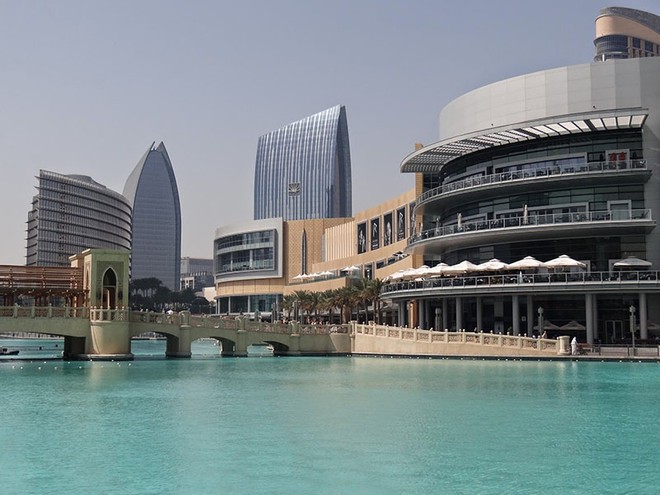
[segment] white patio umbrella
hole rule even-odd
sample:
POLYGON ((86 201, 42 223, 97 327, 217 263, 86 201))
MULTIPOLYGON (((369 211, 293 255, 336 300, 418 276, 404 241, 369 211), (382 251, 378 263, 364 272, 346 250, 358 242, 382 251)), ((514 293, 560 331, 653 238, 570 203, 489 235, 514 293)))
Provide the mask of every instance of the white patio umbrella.
POLYGON ((327 271, 323 271, 318 274, 320 276, 332 276, 333 274, 333 272, 329 271, 325 270, 327 271))
POLYGON ((428 270, 428 275, 434 276, 438 276, 444 274, 446 269, 449 265, 445 263, 441 262, 428 270))
POLYGON ((302 280, 304 278, 304 274, 299 274, 293 277, 291 277, 295 280, 302 280))
POLYGON ((474 264, 467 260, 461 262, 454 265, 449 266, 444 269, 444 273, 452 275, 461 274, 477 271, 477 265, 474 264))
POLYGON ((573 259, 567 255, 561 255, 554 259, 545 262, 545 266, 548 268, 586 268, 586 264, 577 260, 573 259))
POLYGON ((428 265, 423 265, 417 268, 410 268, 406 270, 402 273, 403 278, 409 278, 413 279, 422 276, 426 275, 429 269, 428 265))
POLYGON ((632 256, 618 261, 613 264, 613 268, 646 268, 652 266, 652 263, 646 260, 640 259, 632 256))
POLYGON ((348 266, 341 269, 341 271, 345 271, 350 272, 358 271, 360 269, 358 266, 352 265, 353 266, 348 266))
POLYGON ((504 270, 508 269, 509 265, 497 259, 492 259, 488 261, 477 265, 477 269, 480 271, 497 271, 504 270))
POLYGON ((541 268, 546 266, 546 264, 538 260, 531 256, 526 256, 525 258, 509 264, 507 269, 516 270, 525 270, 541 268))
POLYGON ((397 280, 402 279, 406 270, 398 270, 398 271, 391 274, 385 277, 385 280, 397 280))

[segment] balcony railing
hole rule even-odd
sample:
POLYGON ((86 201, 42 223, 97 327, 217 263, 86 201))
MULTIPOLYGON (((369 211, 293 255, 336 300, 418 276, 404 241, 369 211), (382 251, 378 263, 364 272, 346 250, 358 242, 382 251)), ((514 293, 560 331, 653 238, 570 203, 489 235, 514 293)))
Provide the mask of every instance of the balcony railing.
POLYGON ((493 184, 497 184, 538 177, 557 176, 563 176, 587 173, 609 173, 619 170, 646 170, 646 160, 625 160, 623 161, 592 162, 575 165, 550 166, 541 168, 533 168, 472 177, 443 185, 427 191, 419 197, 417 203, 420 204, 434 197, 451 192, 493 184))
POLYGON ((547 214, 537 214, 531 211, 530 214, 490 220, 466 221, 459 224, 440 226, 414 234, 408 240, 408 245, 428 239, 450 235, 481 231, 490 231, 498 229, 548 225, 621 221, 652 220, 651 209, 640 209, 638 210, 616 210, 585 212, 578 212, 547 214))
POLYGON ((497 274, 493 275, 481 274, 454 277, 446 276, 410 281, 401 281, 384 284, 381 293, 385 294, 402 291, 442 288, 454 288, 473 287, 486 288, 490 287, 499 288, 506 286, 532 287, 541 285, 545 286, 559 285, 612 286, 619 287, 632 284, 641 283, 647 285, 660 286, 660 271, 626 271, 624 272, 587 272, 516 274, 497 274))

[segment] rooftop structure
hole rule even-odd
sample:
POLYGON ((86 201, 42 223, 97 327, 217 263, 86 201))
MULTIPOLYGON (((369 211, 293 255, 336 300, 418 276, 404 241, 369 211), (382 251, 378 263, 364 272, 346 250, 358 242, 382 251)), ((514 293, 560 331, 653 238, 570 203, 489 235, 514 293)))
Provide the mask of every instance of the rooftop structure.
POLYGON ((603 61, 611 59, 632 58, 656 56, 660 55, 660 16, 650 13, 634 9, 621 7, 609 7, 601 10, 596 20, 596 36, 594 43, 596 50, 594 61, 603 61))

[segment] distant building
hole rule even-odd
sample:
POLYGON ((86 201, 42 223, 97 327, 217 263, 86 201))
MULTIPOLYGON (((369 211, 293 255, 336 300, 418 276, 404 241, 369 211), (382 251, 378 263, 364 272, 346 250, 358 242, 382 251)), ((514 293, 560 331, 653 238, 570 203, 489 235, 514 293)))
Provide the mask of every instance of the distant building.
POLYGON ((64 175, 49 171, 41 170, 38 177, 37 195, 33 197, 32 208, 28 215, 26 265, 51 266, 70 266, 69 257, 90 248, 131 249, 131 207, 129 202, 120 194, 105 187, 86 175, 64 175))
POLYGON ((210 287, 214 285, 213 266, 213 259, 208 259, 185 257, 181 258, 180 279, 181 280, 180 289, 182 290, 190 288, 195 292, 201 292, 206 287, 210 287))
POLYGON ((254 188, 254 219, 281 218, 286 221, 308 219, 350 217, 352 210, 351 169, 349 140, 345 108, 341 105, 329 109, 293 123, 259 138, 257 151, 254 188))
POLYGON ((660 16, 650 13, 634 9, 621 7, 609 7, 601 10, 596 20, 596 36, 594 43, 596 50, 594 61, 603 61, 611 59, 623 59, 659 56, 660 52, 660 16))
POLYGON ((178 190, 173 168, 164 144, 161 142, 157 147, 151 146, 140 160, 126 182, 123 193, 132 205, 132 242, 131 275, 132 280, 155 277, 160 280, 164 285, 172 290, 178 289, 180 284, 181 216, 178 190))

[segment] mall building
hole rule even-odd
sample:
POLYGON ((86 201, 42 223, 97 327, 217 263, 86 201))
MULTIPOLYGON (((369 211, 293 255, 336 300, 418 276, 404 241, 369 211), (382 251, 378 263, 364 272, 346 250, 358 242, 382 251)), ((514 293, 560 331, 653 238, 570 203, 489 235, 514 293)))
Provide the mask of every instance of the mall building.
POLYGON ((647 340, 660 328, 660 236, 655 219, 660 211, 660 59, 658 55, 659 17, 632 9, 604 8, 597 19, 596 62, 526 74, 478 88, 450 102, 440 113, 440 141, 417 149, 403 160, 400 172, 414 175, 414 190, 349 218, 291 221, 273 219, 217 231, 214 246, 218 313, 247 312, 275 307, 279 297, 298 289, 321 291, 350 283, 351 276, 387 280, 381 297, 393 311, 388 321, 403 326, 456 330, 477 330, 551 336, 570 334, 590 343, 616 343, 635 337, 647 340))
POLYGON ((422 190, 416 201, 415 215, 419 222, 404 251, 421 257, 430 268, 441 262, 453 265, 466 261, 476 265, 495 259, 511 264, 528 257, 544 262, 564 255, 576 261, 575 267, 556 270, 529 265, 518 270, 491 274, 477 273, 467 264, 463 275, 389 284, 385 296, 398 304, 408 323, 454 329, 478 329, 533 334, 550 329, 551 333, 570 323, 590 342, 613 342, 629 339, 631 318, 640 325, 639 337, 647 340, 649 327, 660 321, 660 288, 657 273, 648 268, 660 267, 660 232, 655 228, 660 202, 660 57, 620 59, 543 71, 508 79, 471 91, 448 104, 440 114, 440 141, 412 153, 402 161, 401 172, 422 174, 422 190), (616 264, 627 258, 639 260, 621 273, 616 264))

